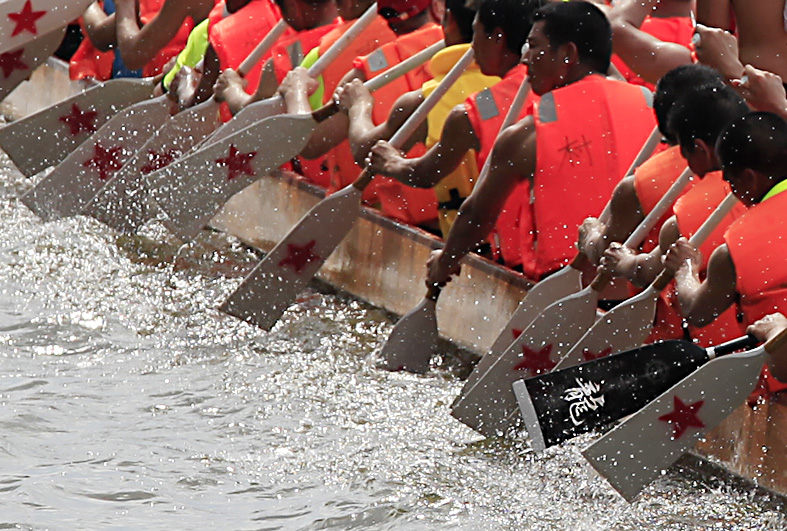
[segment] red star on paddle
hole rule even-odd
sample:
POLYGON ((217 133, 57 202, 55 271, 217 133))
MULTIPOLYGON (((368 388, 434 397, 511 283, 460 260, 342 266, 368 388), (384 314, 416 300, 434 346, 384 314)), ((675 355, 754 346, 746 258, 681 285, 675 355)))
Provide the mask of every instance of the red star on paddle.
POLYGON ((598 353, 595 353, 588 349, 587 348, 583 349, 583 356, 585 361, 589 361, 599 359, 607 356, 612 353, 612 347, 609 347, 598 353))
POLYGON ((0 54, 0 69, 2 69, 4 79, 8 79, 11 74, 17 70, 29 70, 29 66, 21 60, 21 58, 24 52, 24 48, 16 51, 0 54))
POLYGON ((705 424, 698 418, 697 413, 704 403, 702 400, 692 404, 686 404, 676 395, 674 398, 674 408, 673 412, 660 416, 659 420, 673 424, 673 439, 678 439, 683 435, 687 428, 691 426, 699 428, 705 427, 705 424))
POLYGON ((46 10, 40 11, 33 11, 31 3, 31 0, 27 0, 23 8, 20 12, 7 14, 8 18, 15 22, 16 25, 11 35, 12 37, 26 31, 34 35, 38 35, 38 31, 36 25, 36 21, 45 15, 47 12, 46 10))
POLYGON ((96 111, 82 111, 78 105, 74 103, 71 108, 71 113, 58 118, 59 121, 67 125, 72 136, 75 136, 84 131, 90 134, 94 133, 97 129, 94 122, 98 114, 96 111))
POLYGON ((224 166, 228 168, 228 180, 231 180, 235 178, 240 174, 245 174, 250 176, 254 176, 255 172, 250 163, 253 158, 255 157, 257 152, 242 153, 233 145, 231 145, 228 157, 216 160, 215 162, 221 166, 224 166))
POLYGON ((98 169, 100 180, 106 180, 123 166, 123 161, 119 160, 124 148, 117 146, 107 149, 103 147, 100 143, 96 143, 94 157, 84 162, 82 165, 87 168, 93 168, 98 169))
POLYGON ((312 240, 306 244, 302 246, 292 244, 288 244, 287 251, 287 256, 278 263, 279 267, 291 266, 294 271, 298 274, 310 263, 322 259, 319 255, 315 254, 313 250, 316 244, 316 240, 312 240))
POLYGON ((548 345, 537 351, 532 349, 525 345, 522 345, 522 350, 524 357, 514 368, 514 371, 527 370, 535 375, 550 371, 558 364, 550 359, 550 355, 552 350, 552 345, 548 345))
POLYGON ((516 339, 522 334, 523 330, 517 329, 512 329, 512 333, 514 341, 516 339))
POLYGON ((175 149, 169 149, 169 150, 158 152, 154 150, 148 150, 148 163, 140 169, 143 176, 163 168, 172 163, 181 153, 175 149))

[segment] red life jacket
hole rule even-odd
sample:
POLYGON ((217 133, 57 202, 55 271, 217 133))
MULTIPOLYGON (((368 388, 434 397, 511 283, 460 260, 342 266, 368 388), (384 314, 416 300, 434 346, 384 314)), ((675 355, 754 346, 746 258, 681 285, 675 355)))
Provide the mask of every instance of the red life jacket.
POLYGON ((105 81, 111 78, 114 58, 114 52, 110 51, 104 52, 98 50, 88 38, 83 19, 80 16, 79 23, 84 37, 79 46, 69 61, 69 77, 73 80, 78 80, 90 78, 100 81, 105 81))
MULTIPOLYGON (((437 218, 437 200, 433 190, 411 188, 393 179, 377 176, 371 184, 372 193, 379 200, 381 211, 387 216, 408 223, 416 225, 432 222, 437 218)), ((359 69, 367 80, 380 74, 407 58, 444 38, 442 28, 438 25, 430 23, 415 31, 399 37, 368 55, 356 58, 352 67, 359 69)), ((373 122, 378 125, 386 120, 395 101, 403 94, 420 88, 432 75, 427 64, 414 69, 374 93, 373 122)), ((425 147, 419 143, 407 153, 407 157, 414 158, 422 156, 425 152, 425 147)), ((340 185, 350 184, 340 174, 340 185)))
MULTIPOLYGON (((692 41, 694 30, 690 17, 648 17, 643 21, 640 30, 651 35, 664 42, 676 43, 689 48, 692 41)), ((616 55, 612 55, 612 62, 618 69, 626 80, 630 83, 645 86, 651 90, 655 90, 655 86, 640 77, 624 62, 616 55)))
POLYGON ((587 216, 598 216, 654 126, 650 91, 598 75, 590 75, 576 82, 542 95, 535 116, 537 160, 533 180, 535 240, 535 269, 524 273, 533 278, 540 278, 566 264, 576 254, 577 228, 587 216))
MULTIPOLYGON (((535 258, 532 252, 532 239, 533 233, 530 197, 530 182, 524 179, 507 199, 489 240, 495 257, 502 260, 509 268, 521 265, 524 261, 529 263, 528 270, 534 269, 535 258), (530 241, 523 245, 522 238, 524 234, 529 234, 530 241), (531 251, 527 257, 522 256, 522 249, 527 249, 531 251)), ((480 148, 477 154, 477 166, 482 168, 491 152, 506 114, 527 73, 525 65, 519 64, 507 72, 501 81, 493 86, 473 95, 465 101, 464 105, 473 130, 478 139, 480 148)), ((519 116, 519 120, 532 113, 534 103, 538 101, 538 97, 531 90, 519 116)))
MULTIPOLYGON (((267 34, 278 22, 281 18, 281 14, 275 4, 269 0, 251 0, 251 2, 236 12, 231 14, 225 18, 220 18, 215 21, 211 20, 209 31, 209 40, 219 60, 220 67, 222 71, 228 68, 237 69, 243 61, 267 34)), ((272 55, 270 51, 261 58, 260 64, 272 55)), ((259 78, 259 66, 256 70, 259 78)), ((295 32, 290 29, 290 36, 295 32)))
MULTIPOLYGON (((787 245, 787 217, 784 212, 787 207, 787 193, 782 192, 749 209, 745 214, 729 226, 724 238, 734 265, 736 277, 736 290, 739 294, 744 324, 749 325, 768 314, 779 312, 787 315, 787 264, 785 260, 787 245)), ((768 395, 787 390, 787 382, 783 383, 775 379, 765 367, 757 388, 749 401, 751 405, 759 396, 768 395)))

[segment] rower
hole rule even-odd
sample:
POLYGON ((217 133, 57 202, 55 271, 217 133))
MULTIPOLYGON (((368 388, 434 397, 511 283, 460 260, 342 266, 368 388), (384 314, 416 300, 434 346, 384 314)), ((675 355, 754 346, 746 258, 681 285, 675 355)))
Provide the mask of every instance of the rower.
POLYGON ((654 126, 648 89, 605 78, 612 51, 610 25, 599 8, 585 2, 551 3, 535 12, 525 60, 532 89, 541 98, 537 114, 528 116, 502 133, 494 144, 489 176, 476 187, 462 206, 442 251, 434 251, 428 262, 427 285, 443 285, 458 271, 461 258, 489 233, 507 198, 522 180, 529 179, 534 192, 534 224, 536 232, 535 271, 540 277, 559 269, 573 256, 577 228, 583 219, 599 212, 654 126))
MULTIPOLYGON (((602 270, 613 276, 621 276, 638 286, 643 287, 652 283, 663 268, 662 256, 680 236, 690 237, 730 191, 729 185, 722 179, 721 167, 713 148, 721 132, 729 122, 748 113, 749 109, 736 92, 726 85, 706 87, 687 93, 674 104, 669 116, 668 128, 676 135, 682 155, 698 180, 673 206, 673 216, 663 224, 659 236, 659 245, 648 253, 639 253, 613 242, 605 252, 600 262, 602 270)), ((673 289, 663 291, 663 299, 659 306, 662 311, 657 317, 653 339, 684 337, 683 322, 684 316, 677 305, 673 289)), ((742 333, 733 309, 719 317, 713 327, 702 329, 690 326, 687 333, 704 346, 721 343, 742 333)), ((702 246, 705 258, 722 242, 725 228, 745 212, 745 206, 738 204, 719 224, 702 246)), ((701 269, 704 275, 705 259, 701 269)))
MULTIPOLYGON (((787 313, 787 267, 784 260, 784 251, 787 240, 787 218, 784 214, 787 207, 787 179, 784 172, 787 167, 787 122, 772 113, 755 112, 736 119, 725 128, 715 147, 725 177, 735 196, 750 209, 728 228, 724 235, 724 243, 714 250, 710 257, 704 282, 699 275, 700 254, 684 239, 677 240, 669 249, 664 261, 665 267, 675 272, 677 299, 683 314, 694 326, 705 326, 739 300, 744 324, 750 325, 767 315, 776 312, 787 313)), ((787 390, 787 385, 774 381, 765 371, 758 393, 763 394, 787 390)))
MULTIPOLYGON (((371 168, 377 173, 394 178, 410 186, 425 188, 435 187, 441 202, 441 230, 446 236, 462 202, 470 193, 475 183, 476 169, 482 167, 491 149, 505 114, 526 75, 526 68, 520 63, 521 51, 530 30, 530 23, 522 24, 523 20, 529 21, 535 9, 543 5, 542 1, 502 0, 481 0, 473 25, 473 46, 479 68, 483 74, 501 77, 501 81, 470 96, 462 103, 456 106, 445 117, 445 107, 429 115, 427 145, 432 145, 426 154, 417 158, 406 158, 382 139, 370 151, 371 168), (437 130, 442 121, 442 130, 437 130)), ((511 214, 497 232, 507 234, 508 265, 515 266, 522 264, 519 258, 519 236, 516 229, 523 204, 522 197, 529 197, 529 189, 514 195, 504 209, 511 214)), ((527 224, 530 219, 528 207, 527 224)))

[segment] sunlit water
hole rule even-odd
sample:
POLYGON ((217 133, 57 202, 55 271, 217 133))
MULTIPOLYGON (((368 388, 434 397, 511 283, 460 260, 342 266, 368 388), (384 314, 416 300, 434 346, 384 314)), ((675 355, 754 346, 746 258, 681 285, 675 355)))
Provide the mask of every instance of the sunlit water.
POLYGON ((383 372, 375 367, 374 355, 392 324, 382 312, 339 296, 309 291, 269 334, 215 311, 216 305, 237 286, 254 257, 227 237, 206 234, 198 243, 178 248, 155 226, 137 239, 122 238, 92 220, 81 218, 43 224, 15 199, 31 185, 3 159, 0 174, 0 391, 0 529, 391 529, 464 530, 507 529, 726 530, 787 528, 783 506, 778 501, 689 470, 673 469, 629 506, 585 465, 579 453, 589 437, 537 456, 524 444, 482 439, 448 415, 448 406, 462 385, 454 375, 438 369, 423 377, 383 372))

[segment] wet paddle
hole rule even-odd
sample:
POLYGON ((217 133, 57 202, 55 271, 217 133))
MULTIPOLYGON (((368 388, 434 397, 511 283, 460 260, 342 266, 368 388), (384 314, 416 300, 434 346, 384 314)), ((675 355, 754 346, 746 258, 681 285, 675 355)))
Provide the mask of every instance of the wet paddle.
MULTIPOLYGON (((265 329, 272 327, 298 294, 315 275, 324 262, 349 231, 360 214, 362 192, 374 177, 365 169, 354 183, 321 201, 308 213, 297 224, 255 268, 245 280, 220 307, 221 311, 245 320, 265 329)), ((398 148, 411 136, 434 106, 465 70, 473 60, 473 50, 469 49, 437 87, 417 108, 390 140, 391 145, 398 148)))
POLYGON ((755 386, 768 354, 783 348, 787 341, 787 329, 765 344, 752 350, 716 358, 703 365, 583 451, 584 458, 629 502, 709 431, 723 421, 731 412, 742 404, 755 386))
MULTIPOLYGON (((555 368, 562 369, 592 358, 637 347, 643 343, 652 329, 659 295, 672 279, 673 275, 663 271, 651 285, 640 293, 630 298, 604 314, 563 357, 555 368)), ((719 205, 700 228, 689 240, 694 247, 699 247, 720 222, 739 201, 730 193, 719 205)), ((682 177, 687 177, 686 172, 682 177)))
MULTIPOLYGON (((516 404, 511 385, 516 380, 553 369, 562 356, 594 324, 599 296, 610 279, 602 273, 587 287, 549 305, 520 333, 503 353, 489 360, 486 372, 480 363, 473 372, 479 374, 466 382, 459 397, 452 405, 451 415, 481 433, 488 436, 506 432, 517 415, 516 404)), ((623 244, 629 247, 638 246, 661 217, 669 205, 661 205, 661 210, 654 209, 629 236, 623 244)))
POLYGON ((512 385, 534 450, 539 451, 579 435, 608 425, 630 414, 634 413, 708 361, 722 355, 757 346, 758 342, 753 336, 747 336, 705 349, 685 340, 672 340, 644 346, 516 382, 512 385))
POLYGON ((35 68, 53 54, 62 41, 65 33, 65 27, 61 27, 28 42, 17 49, 0 54, 0 92, 0 101, 24 81, 28 79, 35 68))
MULTIPOLYGON (((478 364, 465 383, 465 388, 469 389, 475 385, 478 381, 518 335, 529 326, 542 311, 551 304, 582 289, 582 270, 588 263, 587 258, 584 254, 578 253, 571 263, 539 282, 529 290, 493 343, 486 355, 482 357, 478 364)), ((657 128, 655 128, 632 163, 625 175, 631 175, 637 167, 647 160, 661 141, 661 134, 657 128)), ((609 204, 598 218, 606 224, 609 216, 609 204)))
POLYGON ((8 51, 17 49, 34 39, 51 33, 59 28, 63 28, 82 14, 94 0, 1 0, 0 5, 0 54, 8 51))
MULTIPOLYGON (((231 197, 292 158, 305 147, 317 125, 339 111, 337 104, 331 103, 309 114, 274 116, 258 122, 220 141, 193 153, 149 176, 150 194, 159 209, 166 215, 162 221, 170 231, 184 241, 192 239, 231 197)), ((440 41, 364 84, 373 91, 428 60, 444 43, 440 41)))
MULTIPOLYGON (((166 166, 176 160, 214 131, 220 125, 219 112, 220 105, 214 97, 205 102, 180 112, 169 119, 89 202, 82 212, 121 232, 132 233, 149 219, 149 212, 146 176, 166 166)), ((271 48, 288 27, 285 21, 281 20, 268 33, 238 68, 239 75, 245 76, 271 48)))
MULTIPOLYGON (((400 319, 394 327, 382 349, 381 353, 385 366, 389 370, 406 370, 412 372, 422 373, 428 370, 430 358, 436 346, 438 335, 436 312, 436 304, 440 291, 438 287, 434 286, 429 288, 425 297, 414 309, 400 319)), ((530 90, 529 84, 525 77, 500 127, 500 132, 516 121, 519 115, 530 90)), ((489 171, 491 157, 487 157, 478 179, 479 184, 485 179, 489 171)))

